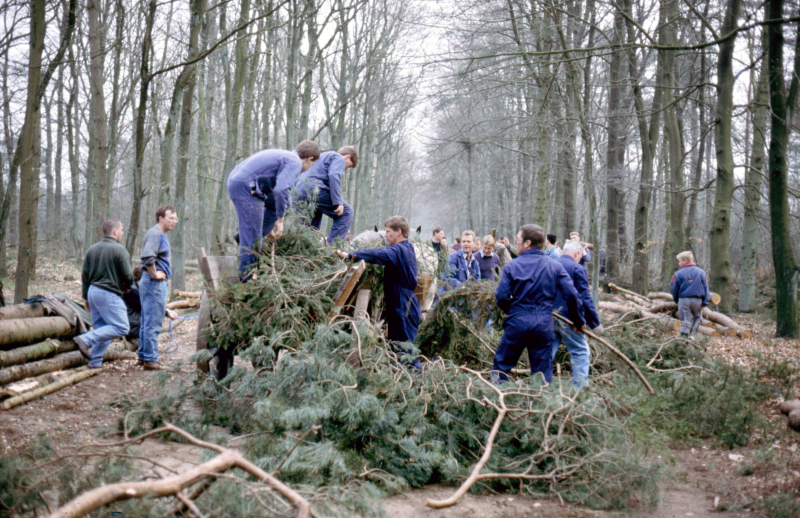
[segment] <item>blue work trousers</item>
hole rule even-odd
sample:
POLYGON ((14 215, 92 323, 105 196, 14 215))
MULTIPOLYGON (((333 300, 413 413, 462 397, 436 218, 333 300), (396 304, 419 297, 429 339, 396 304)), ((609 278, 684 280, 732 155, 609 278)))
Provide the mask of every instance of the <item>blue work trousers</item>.
POLYGON ((573 376, 573 385, 580 387, 588 384, 588 379, 591 354, 589 346, 585 334, 577 333, 574 328, 565 324, 558 320, 555 324, 555 338, 552 344, 552 357, 554 360, 562 339, 570 355, 571 363, 571 368, 573 376))
POLYGON ((263 236, 269 234, 277 221, 274 198, 271 194, 263 198, 251 194, 251 188, 247 182, 228 181, 229 194, 237 213, 239 228, 239 270, 241 279, 246 277, 251 267, 257 261, 257 254, 260 249, 263 236))
MULTIPOLYGON (((330 235, 328 236, 327 241, 330 245, 337 238, 344 239, 349 231, 352 223, 354 213, 352 207, 344 201, 343 204, 344 210, 342 214, 336 214, 334 211, 338 205, 333 204, 329 190, 325 189, 320 189, 314 202, 315 210, 311 221, 304 217, 304 223, 312 228, 316 230, 320 230, 323 215, 329 216, 333 221, 330 235)), ((313 198, 314 187, 307 186, 302 188, 295 202, 307 202, 309 198, 313 198)))
POLYGON ((542 373, 546 382, 550 383, 552 378, 553 358, 551 351, 552 344, 554 337, 553 318, 551 313, 542 313, 534 312, 510 315, 503 321, 504 333, 494 357, 493 369, 496 373, 495 379, 501 383, 508 380, 508 376, 515 367, 523 351, 527 348, 528 352, 532 375, 538 372, 542 373))
POLYGON ((125 336, 129 329, 127 310, 121 296, 98 287, 90 285, 87 296, 92 317, 93 330, 79 336, 91 350, 91 359, 88 365, 93 368, 98 368, 102 366, 104 355, 113 339, 125 336))
POLYGON ((153 363, 158 362, 159 357, 158 342, 159 334, 164 321, 168 292, 169 280, 157 280, 152 278, 148 271, 144 271, 139 284, 140 298, 142 309, 140 332, 140 340, 137 352, 139 359, 146 363, 153 363))

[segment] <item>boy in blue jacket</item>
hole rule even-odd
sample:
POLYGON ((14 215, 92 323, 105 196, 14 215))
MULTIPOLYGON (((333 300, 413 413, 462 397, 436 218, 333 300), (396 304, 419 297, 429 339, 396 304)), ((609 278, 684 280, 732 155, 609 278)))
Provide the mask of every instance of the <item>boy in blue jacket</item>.
POLYGON ((328 151, 324 152, 309 171, 301 176, 297 185, 298 192, 295 203, 308 200, 316 190, 315 209, 311 221, 306 220, 306 224, 316 230, 320 230, 323 214, 332 218, 333 222, 330 234, 326 241, 330 244, 337 238, 345 238, 351 226, 354 212, 350 205, 345 202, 342 195, 342 177, 347 169, 355 167, 358 162, 358 155, 355 146, 345 146, 336 151, 328 151))
POLYGON ((706 272, 696 265, 691 251, 685 251, 676 255, 680 268, 672 277, 671 284, 671 292, 674 302, 678 304, 678 312, 681 323, 680 330, 681 336, 688 337, 696 331, 701 322, 702 310, 708 305, 710 298, 710 293, 706 272))

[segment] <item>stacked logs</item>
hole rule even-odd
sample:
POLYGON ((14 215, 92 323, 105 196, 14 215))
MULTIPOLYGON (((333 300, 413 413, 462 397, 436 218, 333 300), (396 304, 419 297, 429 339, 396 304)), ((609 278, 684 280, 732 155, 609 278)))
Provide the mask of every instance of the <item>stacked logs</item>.
MULTIPOLYGON (((677 318, 678 305, 673 301, 671 294, 660 292, 652 292, 644 296, 623 288, 610 282, 607 286, 616 293, 610 301, 603 301, 599 303, 600 309, 623 315, 629 314, 641 319, 650 319, 660 326, 678 332, 680 331, 680 322, 677 318)), ((703 335, 712 337, 727 336, 737 336, 741 338, 752 338, 752 332, 739 324, 729 316, 713 311, 707 307, 703 309, 702 316, 703 320, 697 332, 703 335)), ((715 305, 721 301, 718 294, 712 293, 711 303, 715 305)))
POLYGON ((175 289, 173 294, 180 299, 167 303, 167 308, 172 309, 199 308, 202 295, 202 291, 182 291, 175 289))
MULTIPOLYGON (((86 367, 87 361, 80 353, 71 338, 78 334, 78 329, 61 316, 46 316, 46 309, 39 303, 17 305, 0 308, 0 408, 9 409, 41 396, 79 382, 102 371, 86 367)), ((135 357, 121 348, 111 347, 104 357, 104 361, 135 357)))

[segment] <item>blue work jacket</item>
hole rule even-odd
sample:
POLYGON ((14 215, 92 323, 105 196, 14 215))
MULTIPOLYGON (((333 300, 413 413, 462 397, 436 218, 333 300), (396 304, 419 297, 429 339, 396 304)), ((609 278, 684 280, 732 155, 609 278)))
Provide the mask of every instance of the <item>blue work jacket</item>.
POLYGON ((451 282, 451 288, 469 280, 481 280, 481 276, 480 267, 474 253, 468 265, 466 255, 462 249, 449 254, 449 262, 451 282))
MULTIPOLYGON (((592 297, 586 269, 568 255, 563 255, 558 260, 570 277, 581 302, 581 314, 586 324, 591 330, 601 325, 592 297)), ((560 292, 558 292, 555 301, 555 307, 562 316, 569 318, 565 310, 566 304, 564 299, 560 292)))
POLYGON ((682 298, 698 297, 703 299, 703 306, 707 306, 710 299, 710 292, 706 272, 693 263, 689 263, 674 273, 671 282, 671 293, 675 304, 682 298))
POLYGON ((414 341, 421 318, 420 304, 415 294, 415 289, 418 283, 417 274, 417 262, 415 252, 412 244, 406 240, 388 247, 350 252, 350 256, 356 259, 384 266, 384 300, 386 308, 386 319, 388 330, 388 339, 397 342, 414 341))
POLYGON ((560 290, 567 307, 569 318, 579 330, 584 324, 580 309, 580 300, 570 277, 560 263, 544 255, 541 249, 529 249, 507 264, 502 273, 500 282, 495 292, 497 304, 508 315, 503 325, 513 325, 517 318, 527 321, 532 318, 551 321, 557 295, 560 290))
POLYGON ((314 187, 329 191, 331 199, 333 205, 343 205, 344 201, 342 195, 342 177, 346 169, 346 163, 344 157, 336 151, 326 151, 321 154, 319 159, 314 164, 307 172, 302 174, 298 180, 298 189, 312 191, 314 187))
POLYGON ((283 217, 290 206, 290 192, 302 170, 302 161, 296 152, 277 149, 267 149, 254 154, 236 166, 229 176, 228 182, 246 182, 251 190, 251 194, 266 201, 270 194, 274 194, 276 217, 283 217))

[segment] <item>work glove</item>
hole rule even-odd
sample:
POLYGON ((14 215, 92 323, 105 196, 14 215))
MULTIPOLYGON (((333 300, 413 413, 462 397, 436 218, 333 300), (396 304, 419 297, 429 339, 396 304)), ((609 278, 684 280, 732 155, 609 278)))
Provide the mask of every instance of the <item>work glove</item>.
POLYGON ((595 334, 600 335, 602 335, 604 332, 604 328, 602 324, 600 324, 592 330, 595 334))

